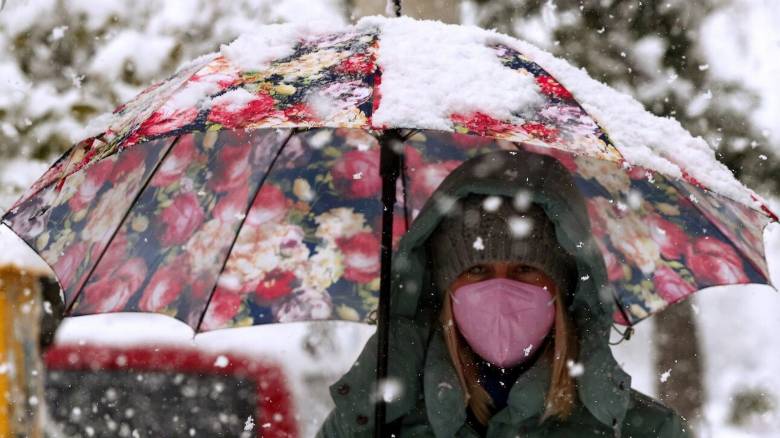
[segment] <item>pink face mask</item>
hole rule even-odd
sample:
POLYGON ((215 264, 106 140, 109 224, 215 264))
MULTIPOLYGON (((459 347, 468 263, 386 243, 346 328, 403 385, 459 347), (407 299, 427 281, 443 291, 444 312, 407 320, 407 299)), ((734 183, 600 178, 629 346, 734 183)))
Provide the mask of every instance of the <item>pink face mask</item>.
POLYGON ((507 368, 520 364, 536 351, 550 331, 554 321, 554 306, 550 292, 541 287, 504 278, 496 278, 463 286, 457 289, 453 295, 453 310, 458 329, 475 352, 484 359, 502 368, 507 368))

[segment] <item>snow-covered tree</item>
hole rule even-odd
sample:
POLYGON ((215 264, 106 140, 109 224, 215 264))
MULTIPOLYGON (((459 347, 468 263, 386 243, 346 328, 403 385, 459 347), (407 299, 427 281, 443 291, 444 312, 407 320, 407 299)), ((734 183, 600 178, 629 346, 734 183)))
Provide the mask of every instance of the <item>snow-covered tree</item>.
POLYGON ((205 0, 103 0, 96 2, 77 0, 11 0, 0 13, 0 150, 0 158, 20 156, 50 160, 79 138, 89 120, 129 99, 151 82, 167 77, 183 62, 214 50, 262 23, 304 21, 314 19, 341 22, 346 20, 339 0, 312 2, 301 0, 243 0, 224 2, 205 0))
POLYGON ((758 103, 758 97, 740 83, 722 80, 711 73, 710 60, 706 58, 701 43, 702 24, 713 12, 730 5, 731 0, 526 0, 470 0, 465 2, 466 10, 477 24, 528 39, 586 69, 593 77, 631 94, 656 114, 676 118, 690 131, 705 138, 717 151, 718 158, 730 167, 737 177, 752 187, 770 193, 780 193, 780 145, 769 143, 768 135, 755 125, 750 116, 758 103))

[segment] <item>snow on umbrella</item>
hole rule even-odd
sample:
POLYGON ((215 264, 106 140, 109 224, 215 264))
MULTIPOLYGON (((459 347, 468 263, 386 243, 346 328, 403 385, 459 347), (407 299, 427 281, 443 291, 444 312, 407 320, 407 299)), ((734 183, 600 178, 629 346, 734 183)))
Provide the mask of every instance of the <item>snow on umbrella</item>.
POLYGON ((161 312, 183 320, 197 331, 256 324, 320 319, 371 320, 379 300, 382 239, 397 239, 445 176, 466 159, 494 150, 524 150, 557 158, 570 172, 587 203, 592 229, 620 305, 615 320, 632 324, 702 288, 714 285, 769 282, 762 241, 763 227, 775 217, 760 198, 738 182, 702 139, 692 137, 677 122, 648 114, 637 102, 589 78, 586 73, 526 43, 490 31, 438 23, 373 17, 343 29, 282 25, 267 26, 181 68, 175 75, 151 87, 92 126, 95 135, 73 146, 2 218, 52 266, 60 282, 70 314, 128 311, 161 312), (383 180, 385 205, 397 206, 386 213, 383 236, 383 180))

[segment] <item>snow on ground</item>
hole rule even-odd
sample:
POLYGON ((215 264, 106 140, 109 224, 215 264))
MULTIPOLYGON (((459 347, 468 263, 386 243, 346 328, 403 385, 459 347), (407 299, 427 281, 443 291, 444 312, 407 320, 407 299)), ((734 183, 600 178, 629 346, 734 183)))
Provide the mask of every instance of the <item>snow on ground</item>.
POLYGON ((210 354, 233 354, 251 358, 274 361, 283 368, 293 394, 298 423, 304 437, 313 436, 332 407, 328 389, 353 363, 374 330, 373 326, 347 322, 301 323, 280 324, 213 331, 193 336, 193 330, 184 323, 164 315, 133 313, 118 313, 67 318, 57 332, 56 340, 57 344, 80 344, 120 346, 173 346, 181 348, 194 348, 210 354), (310 336, 312 331, 327 330, 329 326, 332 334, 331 342, 320 342, 316 358, 304 349, 307 339, 316 340, 310 336))

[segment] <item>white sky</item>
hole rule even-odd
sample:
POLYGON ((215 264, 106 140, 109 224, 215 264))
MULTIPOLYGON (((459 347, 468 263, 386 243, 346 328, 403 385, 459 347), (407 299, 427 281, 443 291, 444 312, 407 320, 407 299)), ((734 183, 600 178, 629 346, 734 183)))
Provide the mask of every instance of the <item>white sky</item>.
POLYGON ((724 78, 743 82, 762 96, 761 104, 755 115, 755 119, 764 129, 768 130, 775 144, 780 143, 780 83, 780 2, 776 0, 733 0, 734 4, 712 15, 704 26, 702 34, 702 43, 713 73, 724 78))

